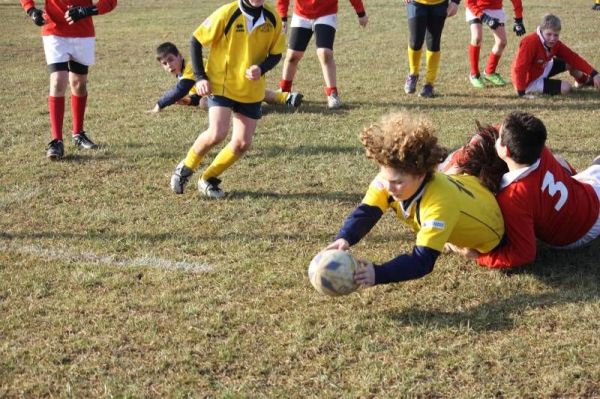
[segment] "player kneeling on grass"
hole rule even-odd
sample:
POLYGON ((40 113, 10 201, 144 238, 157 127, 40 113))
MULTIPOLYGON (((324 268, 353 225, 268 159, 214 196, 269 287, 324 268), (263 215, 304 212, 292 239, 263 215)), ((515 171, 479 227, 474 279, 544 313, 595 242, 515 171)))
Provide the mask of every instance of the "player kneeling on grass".
MULTIPOLYGON (((169 105, 175 104, 193 106, 198 106, 204 110, 208 110, 207 97, 201 97, 197 92, 192 64, 187 62, 173 43, 169 42, 165 42, 156 48, 156 58, 166 72, 173 74, 178 80, 177 85, 163 95, 149 112, 153 113, 157 113, 169 105)), ((271 104, 281 104, 293 107, 297 107, 301 105, 303 96, 299 93, 276 92, 266 89, 264 101, 271 104)))
POLYGON ((600 77, 597 72, 589 63, 559 40, 561 29, 561 20, 553 14, 547 14, 542 19, 541 23, 536 32, 528 35, 521 41, 511 68, 511 73, 513 85, 519 96, 533 97, 533 94, 540 93, 550 95, 567 94, 573 86, 567 81, 549 78, 566 70, 576 80, 575 87, 593 86, 600 91, 600 77))
POLYGON ((600 157, 596 158, 593 165, 578 174, 565 160, 555 157, 545 145, 547 133, 542 121, 530 114, 522 112, 512 112, 504 120, 497 133, 493 127, 481 128, 473 140, 460 150, 460 156, 454 156, 459 172, 480 176, 485 175, 485 179, 498 187, 497 200, 504 216, 506 228, 506 238, 502 245, 489 252, 485 253, 460 245, 449 246, 452 250, 477 261, 480 265, 495 268, 509 268, 532 263, 536 256, 536 239, 558 248, 578 248, 600 236, 600 157), (505 163, 504 168, 495 166, 499 163, 505 163))
POLYGON ((189 151, 185 159, 178 164, 171 178, 171 189, 178 194, 183 193, 185 184, 200 164, 204 156, 227 137, 232 118, 232 137, 228 145, 220 151, 209 167, 203 173, 198 183, 200 193, 210 198, 221 198, 225 195, 219 186, 220 181, 218 177, 248 150, 251 144, 258 120, 261 116, 261 104, 265 91, 265 73, 273 68, 280 60, 285 49, 285 37, 282 31, 282 21, 270 6, 264 4, 264 0, 240 0, 221 6, 196 29, 191 40, 191 57, 198 93, 203 96, 209 96, 208 103, 209 109, 208 113, 209 125, 208 129, 200 134, 189 151), (211 46, 205 71, 202 55, 202 46, 211 46))
POLYGON ((396 216, 416 232, 416 242, 411 254, 401 255, 381 265, 375 265, 369 262, 362 262, 363 267, 355 273, 355 281, 364 286, 396 282, 419 278, 431 272, 435 262, 448 241, 456 245, 476 248, 483 253, 490 251, 499 244, 504 234, 504 224, 500 210, 492 193, 474 176, 449 176, 435 170, 445 156, 447 151, 439 146, 432 125, 424 119, 404 113, 386 115, 380 122, 365 129, 361 134, 360 138, 369 158, 374 159, 379 167, 379 173, 371 183, 361 204, 349 215, 334 241, 327 249, 347 249, 361 240, 380 219, 387 210, 395 212, 396 216))

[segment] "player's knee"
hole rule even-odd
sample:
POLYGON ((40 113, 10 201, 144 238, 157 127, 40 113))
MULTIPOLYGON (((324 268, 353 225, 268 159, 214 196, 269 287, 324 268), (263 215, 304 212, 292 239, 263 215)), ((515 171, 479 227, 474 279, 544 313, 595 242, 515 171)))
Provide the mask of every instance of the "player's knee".
POLYGON ((471 39, 470 44, 474 46, 480 47, 482 42, 482 38, 481 35, 476 35, 478 36, 472 36, 471 39))
POLYGON ((78 96, 83 96, 87 95, 87 82, 85 81, 79 80, 75 80, 70 82, 70 85, 72 93, 78 96))
POLYGON ((303 55, 303 53, 302 52, 290 51, 286 53, 286 63, 294 64, 298 64, 298 62, 302 59, 303 55))
POLYGON ((565 81, 561 81, 561 94, 565 94, 570 92, 572 88, 572 86, 569 82, 565 81))
POLYGON ((317 52, 318 57, 322 63, 328 64, 334 61, 333 51, 331 49, 325 48, 319 48, 318 47, 317 52))
POLYGON ((232 150, 237 154, 242 154, 246 152, 250 149, 252 143, 251 139, 245 140, 247 139, 239 139, 235 140, 232 140, 231 145, 232 150))
POLYGON ((497 49, 501 51, 504 50, 507 44, 507 39, 505 38, 500 38, 499 40, 498 38, 495 44, 496 44, 497 49))

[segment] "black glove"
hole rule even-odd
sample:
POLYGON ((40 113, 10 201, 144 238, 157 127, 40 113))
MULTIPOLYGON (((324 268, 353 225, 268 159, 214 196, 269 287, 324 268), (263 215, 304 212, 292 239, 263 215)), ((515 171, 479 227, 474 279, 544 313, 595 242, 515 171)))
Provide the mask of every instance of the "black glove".
POLYGON ((33 7, 28 10, 27 9, 27 13, 35 24, 38 26, 43 26, 46 22, 43 16, 43 11, 34 7, 33 7))
POLYGON ((485 13, 483 13, 481 17, 481 22, 489 27, 493 30, 497 29, 500 25, 500 21, 496 18, 494 18, 485 13))
POLYGON ((79 6, 75 6, 68 9, 68 16, 71 18, 72 22, 76 22, 84 18, 89 17, 94 15, 98 15, 98 11, 96 6, 86 7, 79 6))
POLYGON ((523 22, 522 18, 514 18, 513 30, 517 36, 521 36, 525 34, 526 32, 523 22))

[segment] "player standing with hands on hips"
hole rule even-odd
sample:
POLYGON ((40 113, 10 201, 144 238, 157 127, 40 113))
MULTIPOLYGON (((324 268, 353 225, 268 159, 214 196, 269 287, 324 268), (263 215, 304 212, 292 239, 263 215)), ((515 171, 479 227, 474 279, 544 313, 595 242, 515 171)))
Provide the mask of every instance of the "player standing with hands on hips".
MULTIPOLYGON (((495 86, 505 86, 507 83, 500 74, 496 72, 496 69, 507 43, 505 26, 506 18, 502 5, 502 0, 466 0, 466 20, 470 24, 471 40, 469 46, 469 58, 471 69, 470 82, 474 88, 484 88, 486 80, 495 86), (490 28, 494 37, 495 43, 489 55, 485 71, 482 78, 479 71, 479 58, 483 33, 482 24, 484 24, 490 28)), ((523 22, 523 9, 521 0, 511 0, 513 5, 514 13, 514 19, 513 30, 518 37, 523 36, 526 32, 523 22)))
POLYGON ((71 0, 67 2, 59 0, 46 0, 44 10, 37 9, 34 0, 20 0, 22 6, 34 23, 42 28, 43 45, 50 78, 48 105, 52 140, 47 147, 47 156, 52 160, 58 160, 64 156, 63 133, 63 124, 65 104, 65 94, 68 84, 71 89, 71 108, 73 124, 72 130, 73 142, 78 148, 93 149, 98 147, 89 138, 83 129, 84 119, 87 102, 87 82, 88 68, 95 63, 95 33, 92 16, 108 13, 116 7, 118 0, 98 0, 95 5, 91 0, 71 0))
MULTIPOLYGON (((327 109, 337 109, 341 107, 342 103, 338 92, 336 76, 336 66, 333 53, 333 47, 337 25, 338 0, 295 0, 293 16, 290 24, 288 48, 284 62, 281 80, 279 84, 281 91, 292 92, 292 84, 298 68, 298 64, 303 57, 309 42, 314 32, 316 40, 317 53, 325 82, 325 93, 327 97, 327 109)), ((362 0, 349 0, 357 14, 360 27, 366 27, 368 20, 362 0)), ((287 32, 289 0, 276 0, 277 10, 284 23, 284 32, 287 32)))
POLYGON ((238 0, 220 7, 197 28, 191 40, 191 58, 198 95, 208 96, 208 129, 200 134, 188 152, 186 157, 177 166, 171 178, 171 189, 178 194, 182 194, 189 179, 196 170, 207 153, 227 137, 232 118, 232 136, 230 142, 222 149, 202 175, 198 183, 200 194, 213 199, 223 198, 225 194, 219 186, 220 181, 219 176, 239 159, 250 147, 258 121, 261 117, 261 105, 265 92, 265 74, 279 62, 285 49, 285 39, 280 18, 270 6, 264 5, 264 0, 238 0), (205 69, 202 53, 203 47, 211 47, 205 69))

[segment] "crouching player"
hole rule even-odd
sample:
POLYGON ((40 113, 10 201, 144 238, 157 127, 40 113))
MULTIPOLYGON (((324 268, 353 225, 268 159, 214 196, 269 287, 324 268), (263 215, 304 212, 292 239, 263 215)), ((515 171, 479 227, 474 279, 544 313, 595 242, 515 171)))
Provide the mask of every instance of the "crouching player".
POLYGON ((191 40, 191 58, 198 94, 202 96, 210 96, 208 100, 208 129, 200 134, 189 151, 185 159, 178 164, 171 178, 171 189, 178 194, 183 193, 184 187, 207 153, 227 137, 232 118, 232 136, 228 145, 223 148, 199 179, 198 187, 201 194, 210 198, 222 198, 225 194, 219 186, 218 176, 231 166, 249 149, 258 121, 261 117, 261 104, 265 91, 265 73, 272 69, 280 60, 285 49, 285 37, 282 31, 282 21, 270 6, 264 4, 264 0, 240 0, 221 6, 196 29, 191 40), (210 50, 205 70, 202 54, 202 46, 209 46, 210 50))
POLYGON ((593 86, 600 91, 600 77, 597 72, 589 63, 559 40, 561 29, 561 22, 559 18, 551 14, 547 14, 543 18, 541 23, 536 32, 528 35, 521 41, 511 68, 511 72, 513 85, 519 96, 527 95, 531 97, 538 92, 549 95, 567 94, 573 86, 565 80, 551 79, 554 75, 567 71, 576 80, 575 87, 586 86, 593 86))
POLYGON ((379 173, 371 183, 361 204, 349 215, 334 241, 326 248, 345 250, 360 241, 380 219, 387 210, 395 212, 396 216, 416 232, 416 242, 411 254, 401 255, 381 265, 366 262, 355 274, 355 281, 365 287, 420 278, 432 271, 436 260, 448 241, 456 245, 476 248, 482 253, 487 253, 499 244, 504 234, 504 224, 500 210, 492 193, 483 186, 475 176, 462 175, 454 177, 436 171, 437 166, 445 158, 446 150, 439 146, 432 126, 429 122, 404 113, 387 115, 380 122, 365 129, 361 134, 360 138, 369 158, 375 160, 379 168, 379 173))
MULTIPOLYGON (((169 105, 175 104, 193 106, 198 106, 204 110, 208 110, 207 101, 207 97, 201 97, 197 92, 195 84, 196 83, 191 63, 187 62, 174 44, 170 42, 165 42, 158 46, 156 50, 156 58, 166 72, 173 74, 178 80, 177 85, 163 95, 149 112, 153 113, 157 113, 169 105)), ((276 92, 266 89, 264 101, 270 104, 279 104, 286 105, 290 107, 299 107, 302 101, 303 95, 299 93, 276 92)))
POLYGON ((502 122, 494 148, 494 140, 473 140, 462 149, 466 156, 456 157, 459 171, 477 175, 500 159, 506 163, 506 173, 491 179, 499 184, 497 199, 503 214, 506 226, 506 240, 502 245, 485 254, 470 248, 449 247, 460 254, 477 260, 478 264, 493 268, 509 268, 532 263, 536 256, 536 239, 558 248, 570 249, 586 245, 600 235, 600 157, 587 169, 577 174, 567 162, 554 156, 545 145, 547 133, 542 121, 530 114, 522 112, 512 112, 502 122))

